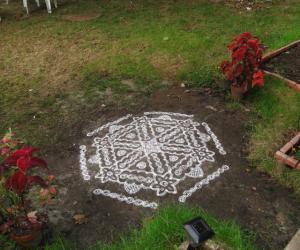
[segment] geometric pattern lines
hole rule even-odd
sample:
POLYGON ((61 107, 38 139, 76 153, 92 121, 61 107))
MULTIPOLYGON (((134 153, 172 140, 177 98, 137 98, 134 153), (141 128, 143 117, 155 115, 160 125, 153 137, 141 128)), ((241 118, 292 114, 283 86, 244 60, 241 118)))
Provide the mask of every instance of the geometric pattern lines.
MULTIPOLYGON (((93 142, 94 154, 89 158, 88 163, 97 165, 99 170, 95 177, 102 183, 110 182, 122 185, 125 191, 130 194, 138 193, 142 189, 155 191, 157 196, 163 196, 167 194, 177 194, 177 186, 187 178, 200 178, 205 177, 201 166, 205 161, 214 162, 215 152, 208 149, 207 143, 211 140, 215 143, 217 148, 222 154, 226 154, 221 144, 206 123, 201 124, 193 120, 193 116, 183 114, 162 112, 147 112, 140 116, 134 116, 128 115, 114 122, 105 125, 88 134, 88 136, 93 136, 93 142), (203 126, 206 133, 200 131, 203 126)), ((82 166, 81 167, 85 179, 89 179, 85 160, 81 159, 82 166)), ((81 146, 81 155, 85 155, 86 150, 85 146, 81 146)))

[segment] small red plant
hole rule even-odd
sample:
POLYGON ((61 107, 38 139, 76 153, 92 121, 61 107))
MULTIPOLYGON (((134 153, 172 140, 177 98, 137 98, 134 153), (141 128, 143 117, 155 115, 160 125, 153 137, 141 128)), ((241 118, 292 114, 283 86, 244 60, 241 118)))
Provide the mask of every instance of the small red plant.
POLYGON ((257 37, 254 37, 250 32, 246 32, 236 37, 228 47, 231 52, 231 61, 226 60, 221 64, 221 68, 224 74, 230 82, 231 81, 233 86, 239 86, 244 87, 245 93, 250 86, 264 86, 264 74, 261 68, 262 55, 265 47, 257 37))
POLYGON ((38 149, 29 146, 25 146, 23 142, 14 138, 15 136, 10 130, 0 142, 0 222, 0 233, 17 232, 22 234, 31 232, 34 229, 40 228, 45 222, 45 216, 36 212, 30 212, 32 200, 31 199, 38 194, 39 198, 48 201, 56 194, 56 188, 50 184, 54 180, 54 175, 46 175, 45 178, 39 175, 33 174, 34 170, 40 168, 48 171, 47 162, 41 158, 34 156, 38 149), (42 187, 40 192, 36 192, 32 196, 31 188, 36 185, 38 185, 42 187))
POLYGON ((35 167, 41 167, 47 169, 47 163, 43 159, 33 156, 34 151, 35 152, 39 150, 37 148, 29 147, 24 147, 16 151, 5 160, 3 164, 3 168, 8 169, 11 167, 16 167, 13 172, 11 176, 7 178, 5 185, 6 188, 12 191, 21 195, 29 189, 31 185, 38 184, 44 187, 47 186, 45 182, 41 177, 37 175, 33 176, 29 174, 29 170, 35 167))

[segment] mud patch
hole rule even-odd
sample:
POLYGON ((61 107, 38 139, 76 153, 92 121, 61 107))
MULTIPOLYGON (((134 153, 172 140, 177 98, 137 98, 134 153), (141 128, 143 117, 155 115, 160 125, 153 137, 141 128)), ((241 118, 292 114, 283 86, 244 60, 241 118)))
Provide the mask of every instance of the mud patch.
POLYGON ((298 83, 300 83, 300 44, 299 44, 293 48, 289 49, 288 51, 284 52, 277 56, 273 58, 268 62, 264 65, 264 69, 268 71, 276 73, 281 75, 284 77, 294 81, 298 83))
MULTIPOLYGON (((246 152, 247 142, 245 125, 248 121, 246 112, 242 110, 232 110, 227 107, 225 97, 210 89, 204 89, 200 91, 187 91, 183 88, 176 88, 171 90, 159 92, 153 95, 149 103, 133 112, 133 116, 139 116, 145 112, 156 110, 163 112, 181 113, 194 116, 195 121, 204 121, 209 124, 227 152, 226 163, 232 168, 228 172, 196 192, 187 200, 187 204, 203 207, 220 218, 235 219, 245 228, 254 231, 257 235, 259 249, 282 249, 296 231, 300 216, 299 204, 288 189, 282 187, 276 183, 269 177, 247 167, 246 152)), ((90 182, 85 182, 82 178, 79 163, 79 146, 85 141, 82 139, 74 138, 73 149, 49 158, 49 164, 54 167, 56 174, 64 187, 57 205, 53 207, 52 217, 56 228, 65 234, 67 238, 85 246, 94 244, 98 241, 108 241, 117 240, 120 235, 128 232, 129 228, 140 228, 142 219, 153 214, 152 209, 135 206, 106 196, 93 194, 94 184, 90 182), (88 223, 80 225, 75 225, 72 217, 80 212, 88 216, 88 223)), ((100 124, 106 124, 110 121, 114 121, 128 113, 124 108, 98 114, 99 119, 86 127, 84 135, 100 124)), ((114 184, 114 193, 123 193, 123 187, 112 183, 101 184, 101 190, 110 189, 114 184)), ((160 207, 175 200, 171 196, 160 201, 160 207)))

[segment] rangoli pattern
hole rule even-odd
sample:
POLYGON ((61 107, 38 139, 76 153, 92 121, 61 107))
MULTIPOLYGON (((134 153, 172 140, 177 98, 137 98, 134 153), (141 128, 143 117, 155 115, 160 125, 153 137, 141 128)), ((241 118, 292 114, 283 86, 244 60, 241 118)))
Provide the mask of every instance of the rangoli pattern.
MULTIPOLYGON (((190 189, 185 191, 179 198, 179 202, 184 202, 192 193, 218 176, 230 168, 223 166, 213 174, 206 177, 202 168, 203 162, 215 162, 215 152, 208 149, 208 141, 212 142, 221 155, 226 155, 226 151, 210 128, 207 123, 201 123, 194 121, 193 116, 184 114, 161 112, 146 112, 141 116, 136 116, 128 115, 121 118, 114 122, 108 123, 87 134, 87 136, 93 138, 92 148, 94 149, 87 161, 88 148, 84 145, 80 146, 80 167, 84 180, 89 180, 92 178, 89 170, 88 165, 97 166, 97 171, 93 177, 103 183, 114 183, 122 186, 124 191, 131 195, 136 195, 142 190, 152 190, 159 197, 169 194, 177 194, 179 184, 188 178, 195 179, 202 179, 203 183, 196 185, 190 189)), ((150 202, 101 189, 96 189, 93 194, 99 194, 137 205, 146 207, 157 208, 156 202, 150 202)))

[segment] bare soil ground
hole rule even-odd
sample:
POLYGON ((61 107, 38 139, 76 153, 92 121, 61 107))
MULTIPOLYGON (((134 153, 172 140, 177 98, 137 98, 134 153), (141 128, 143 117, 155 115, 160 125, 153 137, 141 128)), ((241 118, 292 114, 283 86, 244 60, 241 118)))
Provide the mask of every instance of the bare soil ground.
POLYGON ((264 67, 266 70, 277 73, 283 76, 300 84, 300 44, 297 45, 297 46, 273 58, 268 62, 266 64, 264 67))
MULTIPOLYGON (((268 176, 250 168, 246 159, 247 151, 246 125, 248 120, 248 109, 243 107, 239 110, 229 109, 225 102, 226 96, 208 88, 197 91, 190 91, 183 88, 174 88, 166 91, 160 91, 154 94, 149 101, 140 106, 134 113, 139 114, 145 111, 160 111, 177 112, 196 115, 194 119, 207 122, 223 144, 228 153, 226 159, 232 169, 201 190, 195 193, 186 203, 203 207, 220 218, 229 219, 235 218, 245 229, 251 230, 257 234, 257 241, 258 249, 282 249, 296 231, 300 221, 299 204, 290 190, 282 187, 268 176)), ((117 240, 120 235, 128 233, 130 228, 140 228, 142 219, 152 215, 153 210, 137 207, 101 196, 94 196, 90 185, 82 180, 79 168, 79 146, 82 141, 83 135, 87 131, 127 114, 127 109, 118 108, 105 112, 101 111, 96 115, 99 119, 92 121, 87 121, 85 127, 78 131, 78 137, 69 142, 70 147, 68 151, 49 153, 48 160, 58 178, 62 186, 57 203, 50 212, 52 222, 57 230, 63 232, 67 238, 83 246, 92 245, 99 241, 110 241, 117 240), (81 213, 87 215, 88 222, 80 225, 74 225, 73 215, 81 213)), ((168 196, 159 206, 176 201, 168 196)))

